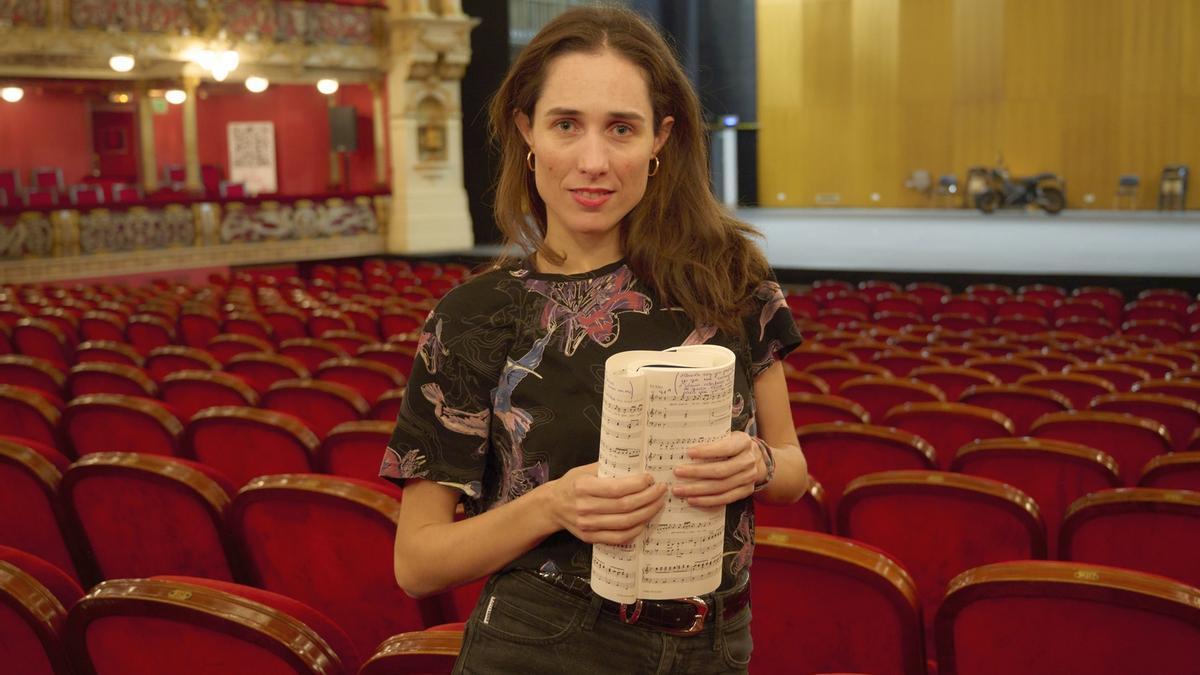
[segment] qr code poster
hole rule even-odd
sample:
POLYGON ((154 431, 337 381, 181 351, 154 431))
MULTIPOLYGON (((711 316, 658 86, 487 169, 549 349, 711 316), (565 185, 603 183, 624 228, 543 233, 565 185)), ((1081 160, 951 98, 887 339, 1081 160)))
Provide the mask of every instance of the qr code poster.
POLYGON ((267 121, 259 122, 237 122, 227 124, 230 181, 245 183, 247 193, 253 195, 264 193, 274 193, 278 191, 274 128, 274 123, 267 121))

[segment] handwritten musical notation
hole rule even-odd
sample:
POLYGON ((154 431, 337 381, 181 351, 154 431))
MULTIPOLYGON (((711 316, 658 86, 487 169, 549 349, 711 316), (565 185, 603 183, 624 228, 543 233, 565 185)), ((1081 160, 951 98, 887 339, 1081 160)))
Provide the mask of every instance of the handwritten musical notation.
MULTIPOLYGON (((722 439, 729 435, 733 400, 734 354, 725 348, 711 345, 694 345, 661 352, 625 352, 609 358, 606 365, 600 444, 600 476, 617 476, 646 472, 659 482, 674 484, 674 467, 689 461, 686 450, 697 445, 722 439)), ((720 582, 724 531, 724 508, 699 508, 671 495, 637 542, 627 546, 594 545, 593 550, 592 588, 601 596, 620 602, 633 602, 636 598, 659 599, 700 595, 714 590, 720 582)))

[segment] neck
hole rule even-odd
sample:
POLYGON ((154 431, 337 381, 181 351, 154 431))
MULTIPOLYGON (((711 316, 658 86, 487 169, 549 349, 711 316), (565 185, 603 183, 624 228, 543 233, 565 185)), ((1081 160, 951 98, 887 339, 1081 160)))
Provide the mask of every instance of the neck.
POLYGON ((552 251, 561 254, 564 258, 560 264, 553 264, 540 254, 536 256, 537 270, 544 273, 571 274, 589 272, 620 260, 623 256, 617 239, 613 237, 606 241, 578 241, 573 238, 563 241, 548 239, 547 243, 552 251))

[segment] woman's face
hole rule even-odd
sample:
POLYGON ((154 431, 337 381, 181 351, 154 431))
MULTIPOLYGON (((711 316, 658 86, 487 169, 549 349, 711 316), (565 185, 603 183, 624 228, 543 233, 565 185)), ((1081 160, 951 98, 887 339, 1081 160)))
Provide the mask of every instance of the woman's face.
POLYGON ((542 91, 531 118, 518 111, 516 122, 526 142, 534 154, 536 187, 547 208, 547 244, 569 253, 578 246, 616 246, 619 241, 618 223, 644 197, 652 158, 662 149, 673 124, 673 117, 664 118, 655 135, 652 109, 646 77, 639 67, 608 49, 598 53, 568 53, 555 57, 548 65, 542 91))

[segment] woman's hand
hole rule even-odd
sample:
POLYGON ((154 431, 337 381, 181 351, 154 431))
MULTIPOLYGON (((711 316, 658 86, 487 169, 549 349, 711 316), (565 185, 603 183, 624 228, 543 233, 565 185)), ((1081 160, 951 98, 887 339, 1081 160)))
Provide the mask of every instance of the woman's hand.
POLYGON ((640 535, 650 520, 661 510, 666 500, 666 484, 656 484, 648 474, 601 478, 597 474, 597 462, 572 469, 563 476, 547 484, 550 489, 553 517, 562 529, 566 529, 582 541, 589 543, 627 544, 640 535))
POLYGON ((752 438, 744 432, 738 431, 719 441, 695 446, 687 451, 692 463, 679 465, 673 471, 679 480, 674 487, 674 496, 685 499, 693 506, 720 506, 740 500, 752 494, 756 483, 766 478, 767 470, 765 461, 752 438))

